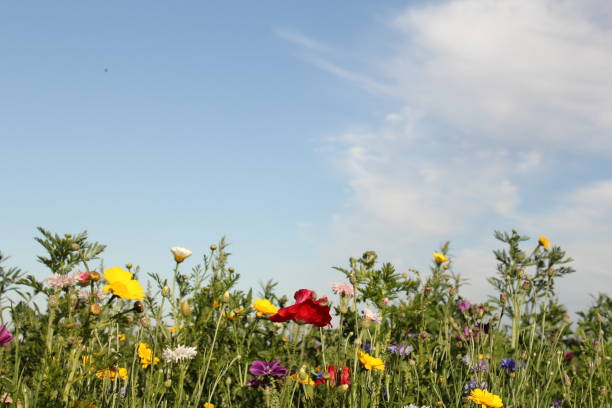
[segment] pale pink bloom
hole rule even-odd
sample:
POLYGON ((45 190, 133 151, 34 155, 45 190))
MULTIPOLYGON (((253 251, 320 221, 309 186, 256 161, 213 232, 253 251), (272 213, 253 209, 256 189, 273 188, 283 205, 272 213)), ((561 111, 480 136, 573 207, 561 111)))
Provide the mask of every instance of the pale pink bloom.
POLYGON ((354 297, 354 289, 352 284, 348 283, 339 283, 337 282, 332 284, 332 290, 335 294, 339 294, 342 296, 354 297))
POLYGON ((384 304, 386 305, 389 301, 390 300, 386 297, 382 300, 383 304, 384 304))
MULTIPOLYGON (((90 298, 91 291, 87 288, 82 288, 84 289, 79 290, 78 296, 80 300, 84 302, 88 302, 90 298)), ((109 296, 109 292, 99 290, 95 290, 94 293, 94 300, 97 301, 101 301, 105 299, 105 298, 109 296)))
POLYGON ((57 289, 63 289, 74 285, 79 282, 80 276, 78 273, 60 274, 55 273, 47 278, 47 284, 51 287, 57 289))
POLYGON ((364 316, 365 320, 367 320, 372 321, 376 323, 380 323, 382 319, 379 313, 370 309, 366 308, 365 310, 364 308, 364 316))

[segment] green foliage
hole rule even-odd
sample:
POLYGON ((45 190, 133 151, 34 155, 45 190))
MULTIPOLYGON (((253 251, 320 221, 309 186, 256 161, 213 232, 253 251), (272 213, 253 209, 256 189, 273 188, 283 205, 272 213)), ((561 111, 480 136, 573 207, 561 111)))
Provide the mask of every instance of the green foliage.
MULTIPOLYGON (((454 271, 449 242, 437 250, 448 260, 434 259, 427 274, 413 269, 402 273, 389 263, 379 263, 378 255, 371 250, 334 269, 342 273, 355 296, 339 295, 329 301, 334 313, 333 327, 319 328, 306 324, 272 322, 252 307, 256 297, 267 299, 280 308, 290 305, 289 297, 277 294, 275 281, 263 282, 258 293, 236 289, 240 276, 230 264, 231 255, 224 237, 201 256, 201 262, 190 268, 178 261, 168 274, 147 273, 149 283, 143 302, 119 298, 103 292, 105 271, 93 271, 87 263, 100 255, 106 246, 88 240, 86 234, 58 236, 40 228, 37 240, 47 252, 38 258, 54 273, 67 274, 79 270, 90 271, 89 281, 52 287, 17 269, 2 266, 6 258, 0 254, 0 299, 10 317, 8 327, 14 338, 0 352, 0 395, 9 395, 23 407, 201 407, 209 401, 217 407, 303 407, 400 408, 408 405, 458 407, 476 406, 465 399, 467 383, 485 384, 510 407, 549 407, 558 398, 567 407, 602 407, 609 403, 610 341, 610 311, 612 303, 608 295, 601 293, 573 327, 564 306, 555 294, 555 280, 574 271, 563 249, 538 244, 531 250, 524 249, 530 239, 515 232, 494 234, 505 247, 493 253, 498 261, 497 274, 489 280, 498 293, 484 304, 469 304, 460 292, 464 280, 454 271), (278 361, 289 369, 289 376, 263 379, 258 387, 248 385, 258 377, 248 372, 252 361, 278 361), (195 358, 174 363, 166 358, 169 350, 181 346, 195 347, 195 358), (385 363, 384 370, 367 370, 359 359, 362 350, 385 363), (504 358, 513 358, 517 366, 511 370, 500 366, 504 358), (349 384, 341 380, 344 367, 350 372, 349 384), (141 349, 143 342, 150 351, 149 358, 141 349)), ((133 280, 142 275, 139 266, 125 265, 133 280)))

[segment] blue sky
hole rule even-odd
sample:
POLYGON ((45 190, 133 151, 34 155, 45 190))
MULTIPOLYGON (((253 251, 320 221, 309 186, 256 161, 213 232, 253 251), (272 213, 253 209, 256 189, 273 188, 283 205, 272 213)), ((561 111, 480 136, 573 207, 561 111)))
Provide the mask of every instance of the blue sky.
POLYGON ((244 288, 273 277, 286 294, 307 286, 329 295, 329 284, 341 277, 329 268, 370 248, 402 269, 427 267, 432 251, 444 240, 451 240, 456 270, 472 282, 465 294, 478 301, 488 289, 484 279, 494 271, 492 230, 516 228, 535 237, 543 233, 574 256, 578 272, 561 283, 561 297, 573 310, 589 303, 589 294, 610 288, 612 262, 600 254, 611 251, 612 205, 612 8, 602 0, 568 0, 558 6, 551 0, 462 0, 417 2, 352 2, 252 3, 72 2, 4 3, 0 15, 0 134, 2 139, 0 249, 12 257, 11 262, 43 278, 47 273, 34 257, 41 252, 32 238, 38 225, 60 233, 88 230, 92 239, 110 245, 104 258, 107 265, 135 263, 147 271, 169 274, 172 264, 169 247, 177 245, 192 249, 199 256, 222 235, 227 235, 244 288))

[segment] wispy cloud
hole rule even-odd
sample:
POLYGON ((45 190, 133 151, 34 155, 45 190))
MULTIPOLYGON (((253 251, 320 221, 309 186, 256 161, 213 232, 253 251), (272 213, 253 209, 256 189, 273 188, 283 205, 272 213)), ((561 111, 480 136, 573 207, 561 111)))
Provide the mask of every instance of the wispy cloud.
POLYGON ((320 42, 298 31, 293 29, 283 28, 278 28, 274 31, 279 37, 285 40, 293 43, 301 47, 308 49, 319 51, 330 51, 333 49, 327 45, 320 42))
POLYGON ((409 8, 389 20, 389 29, 395 30, 393 53, 386 58, 373 58, 378 74, 365 74, 347 62, 330 62, 330 56, 314 53, 306 59, 326 71, 397 103, 397 110, 382 117, 378 123, 365 124, 355 121, 361 131, 348 131, 336 137, 326 151, 344 176, 351 193, 344 209, 338 209, 332 228, 336 250, 378 247, 387 248, 387 255, 411 266, 411 257, 425 247, 431 248, 447 238, 463 240, 456 249, 457 265, 474 283, 469 293, 479 294, 495 265, 490 251, 497 246, 490 237, 494 228, 518 227, 531 234, 547 233, 574 256, 581 274, 567 279, 562 287, 573 305, 587 301, 585 294, 612 282, 605 274, 612 264, 596 254, 612 246, 612 239, 606 231, 612 230, 612 182, 594 178, 578 181, 560 159, 570 157, 579 167, 590 166, 591 160, 608 160, 612 155, 612 14, 605 2, 570 0, 562 2, 550 0, 457 0, 409 8))

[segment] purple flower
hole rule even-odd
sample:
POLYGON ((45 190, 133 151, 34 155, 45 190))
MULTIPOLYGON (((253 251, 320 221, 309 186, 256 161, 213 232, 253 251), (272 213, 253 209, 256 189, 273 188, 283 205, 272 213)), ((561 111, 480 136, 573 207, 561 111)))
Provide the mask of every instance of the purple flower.
POLYGON ((484 389, 488 389, 488 384, 485 382, 478 383, 476 380, 473 379, 464 385, 463 390, 464 395, 468 395, 472 392, 471 391, 477 388, 484 389))
POLYGON ((469 301, 465 300, 463 300, 458 303, 458 307, 461 313, 465 315, 465 311, 469 309, 471 305, 469 301))
POLYGON ((473 369, 473 371, 478 372, 486 372, 489 370, 489 366, 488 365, 484 360, 480 360, 480 358, 473 369))
POLYGON ((550 406, 552 408, 561 408, 563 405, 563 400, 559 399, 554 399, 556 400, 553 400, 550 406))
POLYGON ((371 349, 371 347, 370 343, 366 343, 362 345, 362 349, 367 353, 370 353, 371 349))
POLYGON ((501 368, 502 368, 509 372, 514 372, 516 369, 516 361, 512 358, 505 358, 500 361, 501 368))
POLYGON ((258 388, 261 382, 260 381, 260 380, 254 378, 250 380, 249 381, 247 385, 250 387, 254 388, 258 388))
POLYGON ((413 348, 409 345, 403 344, 399 344, 395 342, 393 342, 388 348, 389 352, 393 354, 396 354, 402 356, 408 356, 413 350, 413 348))
POLYGON ((282 377, 287 375, 287 367, 280 365, 280 360, 275 360, 271 362, 267 362, 256 360, 252 362, 249 368, 249 372, 254 375, 259 376, 269 376, 282 377))
POLYGON ((7 330, 6 326, 2 325, 0 325, 0 345, 3 347, 8 347, 8 343, 12 340, 13 337, 11 333, 7 330))

